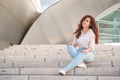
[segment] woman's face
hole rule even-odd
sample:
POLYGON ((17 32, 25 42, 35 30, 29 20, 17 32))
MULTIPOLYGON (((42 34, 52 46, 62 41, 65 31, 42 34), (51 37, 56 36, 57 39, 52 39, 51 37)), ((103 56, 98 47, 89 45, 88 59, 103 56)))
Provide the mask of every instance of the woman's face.
POLYGON ((88 17, 84 20, 83 20, 82 24, 83 28, 89 28, 90 24, 90 18, 88 17))

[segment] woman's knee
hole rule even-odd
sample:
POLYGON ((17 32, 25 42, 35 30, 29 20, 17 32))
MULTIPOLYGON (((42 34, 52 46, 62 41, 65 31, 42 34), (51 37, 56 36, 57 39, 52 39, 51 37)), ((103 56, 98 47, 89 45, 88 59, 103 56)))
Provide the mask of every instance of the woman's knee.
POLYGON ((67 51, 69 51, 73 48, 72 45, 67 45, 67 51))
POLYGON ((94 61, 94 57, 90 58, 88 58, 83 61, 85 62, 93 62, 94 61))
POLYGON ((68 45, 67 48, 68 53, 72 56, 73 59, 77 54, 78 54, 76 49, 71 45, 68 45))

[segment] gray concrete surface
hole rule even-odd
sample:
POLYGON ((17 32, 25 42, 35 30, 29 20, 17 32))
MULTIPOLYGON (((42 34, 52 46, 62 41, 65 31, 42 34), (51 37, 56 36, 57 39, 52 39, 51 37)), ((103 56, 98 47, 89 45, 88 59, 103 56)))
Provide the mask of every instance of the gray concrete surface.
POLYGON ((71 70, 64 76, 62 76, 58 75, 58 71, 69 63, 72 59, 71 57, 66 50, 66 45, 62 45, 63 44, 59 45, 14 45, 8 48, 3 49, 5 50, 0 50, 0 80, 119 80, 120 78, 120 69, 119 65, 120 61, 120 56, 114 54, 119 54, 120 50, 119 49, 120 45, 118 46, 106 45, 100 44, 95 46, 95 60, 91 63, 87 63, 87 68, 76 68, 71 70))
POLYGON ((11 42, 15 44, 21 43, 20 42, 23 38, 26 32, 30 27, 33 22, 38 18, 39 14, 37 11, 35 6, 33 2, 31 1, 33 0, 0 0, 0 41, 3 42, 9 43, 11 42))
POLYGON ((41 15, 36 21, 30 29, 28 33, 26 35, 21 44, 58 44, 62 43, 62 44, 72 40, 73 38, 72 34, 75 29, 81 18, 82 17, 87 14, 93 15, 95 18, 100 14, 109 8, 117 4, 120 4, 120 1, 118 0, 94 0, 90 1, 86 0, 83 1, 79 0, 61 0, 61 1, 54 5, 50 7, 41 14, 41 15))

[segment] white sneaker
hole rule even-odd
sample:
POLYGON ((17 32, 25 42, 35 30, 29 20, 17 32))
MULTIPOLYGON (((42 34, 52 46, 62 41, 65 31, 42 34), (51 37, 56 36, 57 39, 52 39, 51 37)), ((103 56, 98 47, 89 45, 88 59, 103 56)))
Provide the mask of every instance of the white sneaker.
POLYGON ((77 65, 77 67, 82 68, 86 68, 87 67, 85 63, 80 63, 82 64, 77 65))
POLYGON ((59 71, 59 75, 65 75, 65 71, 66 70, 62 69, 59 71))

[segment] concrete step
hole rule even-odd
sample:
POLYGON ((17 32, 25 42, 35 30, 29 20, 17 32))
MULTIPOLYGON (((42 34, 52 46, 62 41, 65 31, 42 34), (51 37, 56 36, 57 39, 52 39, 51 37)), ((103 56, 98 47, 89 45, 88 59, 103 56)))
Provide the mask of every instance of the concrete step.
POLYGON ((48 76, 34 75, 0 75, 0 80, 120 80, 120 77, 118 76, 48 76))
MULTIPOLYGON (((83 75, 88 76, 120 76, 120 68, 118 67, 98 67, 96 68, 93 67, 89 68, 77 68, 73 69, 66 73, 66 76, 69 76, 67 75, 72 76, 85 76, 83 75)), ((48 76, 46 75, 52 76, 52 75, 56 76, 60 76, 58 74, 58 70, 59 72, 60 68, 2 68, 4 69, 0 69, 0 75, 6 75, 4 74, 9 75, 45 75, 48 76)))
MULTIPOLYGON (((58 49, 66 49, 66 46, 68 45, 15 45, 11 47, 5 49, 5 50, 9 49, 7 50, 11 49, 15 50, 20 49, 28 50, 26 49, 38 50, 42 48, 43 49, 53 49, 51 48, 58 49)), ((97 51, 102 50, 100 51, 112 50, 113 48, 114 47, 114 49, 119 49, 117 47, 113 46, 108 45, 104 45, 98 44, 100 45, 95 45, 95 50, 97 51)))
POLYGON ((0 75, 0 80, 29 80, 29 79, 28 75, 0 75))
POLYGON ((118 76, 42 76, 36 75, 38 76, 30 76, 30 78, 28 79, 33 80, 120 80, 120 77, 118 76))
MULTIPOLYGON (((120 68, 116 67, 106 67, 108 68, 104 67, 106 68, 102 67, 97 67, 99 68, 85 68, 87 69, 79 68, 75 68, 75 71, 74 69, 66 73, 68 74, 65 74, 71 76, 69 75, 73 76, 71 75, 75 76, 73 75, 78 76, 85 76, 83 75, 88 76, 119 76, 120 74, 119 75, 120 71, 120 68)), ((45 75, 58 75, 59 68, 32 68, 34 69, 28 68, 21 68, 20 71, 21 69, 20 74, 28 74, 26 75, 30 74, 34 74, 45 75)))
MULTIPOLYGON (((42 66, 47 67, 62 67, 66 65, 71 61, 72 61, 72 59, 69 55, 65 55, 63 56, 8 56, 0 57, 0 60, 1 66, 7 64, 12 64, 13 67, 44 67, 42 66)), ((112 64, 117 65, 116 62, 113 61, 117 61, 119 64, 118 60, 119 62, 120 57, 116 58, 117 57, 104 57, 104 56, 102 57, 96 56, 94 61, 91 63, 87 63, 87 66, 90 67, 110 67, 114 65, 112 64)))
POLYGON ((16 75, 20 74, 20 72, 19 68, 3 68, 1 69, 0 70, 0 75, 16 75))
POLYGON ((7 48, 5 48, 5 50, 10 49, 14 49, 12 50, 17 49, 26 49, 24 50, 30 49, 34 50, 35 49, 42 49, 40 48, 45 49, 49 49, 56 48, 57 49, 66 48, 66 45, 65 44, 63 45, 58 44, 60 45, 47 45, 43 44, 45 45, 15 45, 11 47, 7 48))
POLYGON ((66 45, 14 45, 10 47, 3 50, 0 50, 0 80, 120 80, 120 59, 119 48, 114 46, 108 45, 104 45, 98 44, 100 45, 95 45, 95 60, 91 63, 85 63, 87 64, 87 68, 86 69, 82 68, 75 68, 68 72, 66 76, 62 76, 58 75, 58 71, 69 63, 72 59, 70 55, 68 53, 66 49, 66 45))
POLYGON ((97 77, 95 76, 41 76, 37 75, 39 76, 32 76, 34 75, 30 76, 30 80, 97 80, 97 77))
POLYGON ((5 68, 12 68, 13 67, 13 63, 0 63, 0 69, 5 68))
MULTIPOLYGON (((64 55, 69 55, 66 49, 56 50, 58 49, 49 49, 45 50, 12 50, 6 51, 8 50, 2 51, 0 51, 0 56, 14 56, 27 55, 31 54, 34 55, 40 55, 38 56, 43 55, 51 55, 55 54, 53 55, 61 54, 61 56, 64 55)), ((98 52, 100 51, 95 51, 94 55, 95 54, 96 55, 100 55, 104 56, 107 55, 107 56, 109 55, 114 56, 118 56, 115 54, 119 54, 119 52, 114 52, 116 51, 112 52, 114 51, 102 51, 98 52)))
MULTIPOLYGON (((41 62, 40 64, 40 62, 36 60, 33 60, 29 61, 24 61, 26 62, 21 61, 9 62, 4 63, 0 63, 1 67, 0 65, 0 68, 5 68, 3 67, 8 68, 12 68, 10 67, 15 68, 57 68, 66 66, 69 62, 70 61, 66 62, 68 61, 64 62, 55 62, 57 63, 53 62, 41 62)), ((95 62, 89 63, 87 65, 87 67, 110 67, 115 66, 116 67, 120 66, 120 65, 115 63, 111 64, 113 63, 106 61, 104 62, 105 61, 98 63, 99 62, 95 62)))

